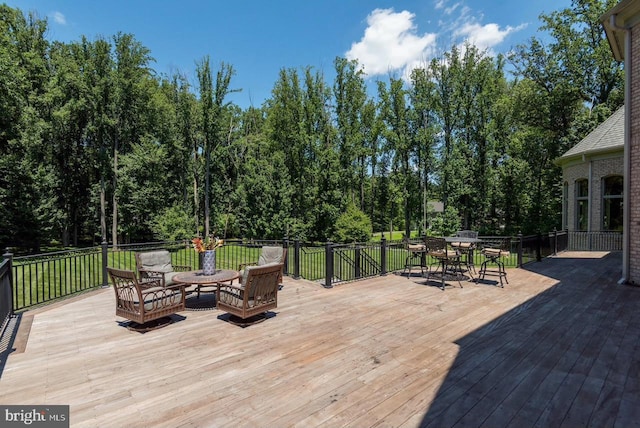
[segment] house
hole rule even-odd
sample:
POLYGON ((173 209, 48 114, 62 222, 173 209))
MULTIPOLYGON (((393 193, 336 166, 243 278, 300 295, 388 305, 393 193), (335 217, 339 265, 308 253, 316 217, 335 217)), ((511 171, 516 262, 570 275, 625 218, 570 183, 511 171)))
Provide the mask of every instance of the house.
POLYGON ((577 144, 555 161, 563 169, 563 201, 562 224, 564 230, 593 232, 600 231, 623 231, 624 181, 624 120, 625 108, 621 107, 612 115, 577 144))
POLYGON ((604 28, 615 59, 625 63, 625 114, 623 170, 626 181, 624 188, 623 198, 625 205, 623 216, 623 246, 622 277, 621 282, 640 285, 640 103, 635 101, 640 101, 640 74, 631 70, 640 69, 640 0, 622 0, 600 18, 604 28))

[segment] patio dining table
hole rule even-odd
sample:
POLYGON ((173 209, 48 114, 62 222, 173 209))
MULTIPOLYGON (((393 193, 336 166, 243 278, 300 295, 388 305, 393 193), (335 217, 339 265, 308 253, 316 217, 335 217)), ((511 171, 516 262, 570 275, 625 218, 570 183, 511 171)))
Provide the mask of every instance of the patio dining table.
POLYGON ((469 243, 473 244, 478 243, 483 243, 482 239, 478 238, 464 237, 450 236, 446 236, 448 237, 444 237, 445 241, 450 244, 451 243, 469 243))
POLYGON ((468 271, 473 279, 473 275, 471 275, 471 269, 472 267, 475 273, 474 254, 475 245, 479 244, 483 242, 480 238, 453 236, 448 236, 444 238, 446 242, 450 245, 456 243, 471 244, 469 248, 464 249, 466 254, 466 263, 468 271))

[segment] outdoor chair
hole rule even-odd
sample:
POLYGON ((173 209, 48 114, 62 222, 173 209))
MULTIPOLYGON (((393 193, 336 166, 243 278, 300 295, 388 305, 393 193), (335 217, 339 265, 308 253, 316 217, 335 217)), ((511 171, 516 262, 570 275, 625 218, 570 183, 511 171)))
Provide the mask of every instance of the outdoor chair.
POLYGON ((485 259, 481 265, 479 273, 479 279, 484 280, 486 274, 495 275, 499 277, 501 287, 503 287, 503 277, 508 285, 507 275, 504 264, 503 259, 510 257, 511 242, 511 238, 509 237, 488 242, 481 252, 485 257, 485 259), (487 270, 487 263, 491 263, 497 266, 497 270, 487 270))
POLYGON ((408 254, 405 260, 405 265, 403 273, 407 272, 410 277, 414 266, 420 266, 421 270, 421 275, 424 276, 424 272, 426 265, 426 248, 424 244, 413 244, 407 242, 405 245, 405 249, 407 250, 408 254))
POLYGON ((143 281, 149 279, 159 279, 163 287, 174 285, 173 277, 178 273, 192 270, 192 266, 182 265, 173 265, 169 251, 165 250, 153 250, 155 251, 139 252, 135 253, 136 266, 140 280, 143 281))
MULTIPOLYGON (((453 249, 455 249, 463 255, 465 256, 464 261, 468 271, 471 274, 472 269, 475 273, 476 272, 474 260, 474 252, 476 249, 476 244, 467 242, 455 242, 455 241, 450 244, 453 249)), ((458 231, 455 235, 455 237, 473 238, 478 238, 478 232, 469 230, 458 231)))
POLYGON ((427 237, 425 240, 425 244, 428 255, 435 260, 437 265, 433 273, 429 268, 427 272, 427 282, 430 275, 437 273, 439 267, 441 270, 441 287, 443 291, 445 288, 445 278, 447 274, 453 275, 458 282, 461 288, 463 288, 460 279, 462 277, 461 254, 456 250, 447 248, 447 244, 445 238, 433 237, 427 237))
MULTIPOLYGON (((280 246, 263 246, 257 262, 241 263, 238 268, 242 277, 247 266, 265 266, 277 264, 281 264, 283 266, 286 261, 287 249, 280 246)), ((279 286, 282 287, 283 275, 283 269, 282 269, 279 276, 278 281, 279 286)))
POLYGON ((217 308, 230 314, 230 322, 240 325, 246 325, 264 320, 268 311, 277 307, 277 296, 279 288, 279 280, 283 268, 283 264, 271 264, 260 266, 247 266, 244 271, 239 284, 223 284, 218 287, 216 299, 217 308))
POLYGON ((165 287, 161 285, 161 280, 158 278, 139 281, 135 272, 128 270, 121 270, 108 267, 107 270, 112 282, 116 298, 116 315, 131 321, 128 326, 131 329, 142 331, 153 329, 171 322, 169 316, 181 311, 185 310, 185 291, 183 286, 175 286, 165 287))

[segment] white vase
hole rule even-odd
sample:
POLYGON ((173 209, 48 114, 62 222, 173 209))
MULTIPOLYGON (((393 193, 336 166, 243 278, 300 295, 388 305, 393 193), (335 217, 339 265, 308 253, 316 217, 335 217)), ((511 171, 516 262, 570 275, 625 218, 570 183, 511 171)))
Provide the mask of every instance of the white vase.
POLYGON ((205 250, 203 257, 203 275, 212 275, 215 273, 216 257, 216 250, 205 250))

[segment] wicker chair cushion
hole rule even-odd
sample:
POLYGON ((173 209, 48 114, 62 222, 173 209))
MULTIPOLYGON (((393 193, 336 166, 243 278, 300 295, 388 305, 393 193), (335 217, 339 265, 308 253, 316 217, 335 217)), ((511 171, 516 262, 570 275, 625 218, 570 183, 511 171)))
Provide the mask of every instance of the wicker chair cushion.
POLYGON ((283 247, 275 246, 263 246, 257 263, 259 267, 273 264, 282 263, 283 247))
POLYGON ((472 243, 464 242, 453 242, 452 241, 451 246, 455 248, 465 249, 469 249, 471 248, 473 244, 472 243))
POLYGON ((168 272, 164 274, 165 284, 165 286, 167 286, 175 284, 175 282, 173 279, 179 272, 168 272))
POLYGON ((241 274, 240 284, 243 285, 246 283, 246 280, 249 274, 250 270, 255 269, 261 267, 273 265, 280 263, 278 262, 271 262, 261 265, 251 265, 247 266, 240 272, 241 274))
POLYGON ((171 306, 179 304, 181 299, 181 295, 180 292, 173 292, 172 294, 166 295, 162 298, 158 300, 148 299, 150 300, 145 300, 145 310, 150 311, 159 308, 171 306))
POLYGON ((488 257, 509 257, 511 252, 507 251, 498 249, 494 248, 484 248, 481 253, 488 257))
MULTIPOLYGON (((143 296, 145 309, 148 311, 161 306, 167 306, 179 303, 181 296, 181 292, 179 289, 171 290, 161 287, 153 287, 144 290, 143 296)), ((132 301, 135 305, 139 305, 139 300, 135 294, 132 301)))
POLYGON ((222 287, 220 290, 220 302, 228 304, 235 306, 241 306, 243 299, 243 290, 241 289, 229 287, 222 287))
POLYGON ((165 273, 173 271, 173 267, 171 261, 171 257, 169 252, 165 250, 160 251, 155 251, 143 252, 139 254, 140 262, 142 263, 142 267, 146 270, 165 273))
POLYGON ((439 250, 437 251, 433 251, 429 252, 429 255, 436 258, 455 258, 460 256, 456 251, 452 250, 439 250))

